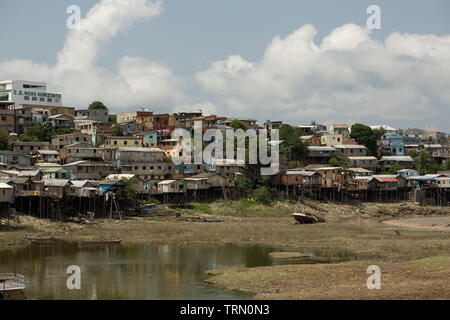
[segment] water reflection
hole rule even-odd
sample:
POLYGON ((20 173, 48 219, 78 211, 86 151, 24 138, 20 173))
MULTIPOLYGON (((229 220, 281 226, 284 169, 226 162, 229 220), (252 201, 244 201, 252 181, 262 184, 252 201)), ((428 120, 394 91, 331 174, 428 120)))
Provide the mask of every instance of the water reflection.
POLYGON ((52 245, 32 245, 0 252, 0 272, 15 272, 25 275, 27 286, 26 294, 32 299, 249 299, 251 295, 217 289, 204 284, 205 270, 235 267, 250 267, 268 265, 271 263, 268 255, 272 248, 257 246, 244 246, 227 245, 223 246, 203 245, 180 246, 176 245, 138 245, 126 246, 118 245, 96 246, 80 246, 76 243, 56 242, 52 245), (66 281, 69 276, 66 272, 68 265, 77 265, 81 267, 81 290, 67 290, 66 281))

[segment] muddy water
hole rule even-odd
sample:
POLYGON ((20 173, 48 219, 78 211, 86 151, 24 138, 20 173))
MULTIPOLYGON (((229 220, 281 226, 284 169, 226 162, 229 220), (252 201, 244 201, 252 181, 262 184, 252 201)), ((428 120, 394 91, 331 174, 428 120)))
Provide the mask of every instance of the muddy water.
POLYGON ((236 267, 251 267, 271 264, 267 254, 272 251, 269 247, 253 246, 237 246, 191 245, 187 246, 173 245, 80 245, 71 243, 57 242, 50 245, 32 245, 22 248, 0 251, 0 272, 15 272, 25 276, 27 288, 26 295, 33 299, 250 299, 251 295, 238 292, 225 291, 204 284, 206 270, 236 267), (81 290, 69 290, 66 283, 69 276, 66 269, 71 265, 78 265, 81 270, 81 290))
POLYGON ((291 260, 271 260, 268 255, 275 249, 265 246, 207 245, 83 245, 58 241, 45 245, 41 244, 6 250, 0 250, 0 273, 15 272, 25 276, 27 288, 25 292, 30 299, 190 299, 198 300, 209 299, 250 299, 253 295, 240 292, 227 291, 206 285, 204 281, 207 277, 205 270, 233 268, 247 268, 261 266, 284 264, 333 263, 357 259, 351 252, 336 249, 320 250, 311 250, 304 248, 303 252, 311 257, 291 260), (80 283, 81 289, 68 290, 67 281, 71 274, 67 274, 67 268, 72 265, 79 266, 81 271, 80 283))

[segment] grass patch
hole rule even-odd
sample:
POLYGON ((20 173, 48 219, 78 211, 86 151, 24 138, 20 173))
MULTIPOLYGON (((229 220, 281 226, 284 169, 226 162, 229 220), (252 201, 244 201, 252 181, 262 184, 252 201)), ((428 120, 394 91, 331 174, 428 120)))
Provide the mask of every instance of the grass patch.
POLYGON ((209 215, 213 214, 213 210, 210 208, 209 204, 198 204, 193 206, 195 210, 205 214, 209 214, 209 215))
POLYGON ((436 257, 431 257, 418 260, 409 261, 408 264, 412 266, 423 268, 450 268, 450 256, 434 256, 436 257))

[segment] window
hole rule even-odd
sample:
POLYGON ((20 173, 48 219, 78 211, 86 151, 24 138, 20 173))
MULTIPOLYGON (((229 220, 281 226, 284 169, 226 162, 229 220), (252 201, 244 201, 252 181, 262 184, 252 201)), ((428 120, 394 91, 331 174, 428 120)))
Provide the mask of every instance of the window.
POLYGON ((24 150, 24 147, 22 146, 20 146, 20 150, 24 150))
POLYGON ((145 170, 146 170, 146 166, 143 166, 142 169, 145 170))
POLYGON ((117 141, 114 141, 114 145, 117 145, 117 141))
POLYGON ((138 170, 139 169, 137 165, 136 167, 135 165, 134 170, 138 170))
POLYGON ((124 141, 124 145, 127 145, 127 141, 124 141))
POLYGON ((2 116, 1 120, 2 118, 2 121, 6 121, 6 116, 2 116))
POLYGON ((52 102, 53 101, 52 98, 47 98, 47 102, 52 102))
POLYGON ((39 100, 39 101, 44 102, 45 100, 46 99, 41 97, 39 100))
POLYGON ((28 96, 24 96, 24 100, 30 100, 30 97, 28 96))
POLYGON ((138 141, 135 141, 135 145, 138 145, 138 141))
POLYGON ((30 146, 30 150, 34 150, 34 147, 32 146, 30 146))

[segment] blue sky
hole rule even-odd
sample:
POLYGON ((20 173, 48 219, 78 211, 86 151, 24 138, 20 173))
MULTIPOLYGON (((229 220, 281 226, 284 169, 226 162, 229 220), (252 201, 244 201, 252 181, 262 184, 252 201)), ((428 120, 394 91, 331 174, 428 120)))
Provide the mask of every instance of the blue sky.
MULTIPOLYGON (((312 24, 318 32, 313 41, 318 44, 335 29, 350 23, 365 27, 367 17, 366 8, 372 4, 380 5, 382 29, 373 31, 370 39, 382 41, 394 32, 444 37, 450 34, 450 2, 443 0, 421 1, 370 1, 358 0, 336 1, 314 1, 220 0, 167 0, 163 2, 161 14, 132 23, 102 45, 94 66, 114 73, 118 63, 124 56, 139 57, 165 66, 182 83, 180 99, 175 102, 163 98, 154 100, 148 96, 148 105, 156 111, 170 111, 170 104, 184 105, 183 97, 187 97, 185 105, 191 106, 208 102, 214 106, 211 111, 224 112, 229 111, 235 115, 249 116, 259 110, 257 105, 250 106, 245 111, 235 105, 250 103, 251 99, 243 99, 236 104, 228 105, 222 92, 206 89, 196 74, 207 71, 216 61, 225 61, 232 55, 240 56, 244 61, 263 65, 264 53, 274 37, 285 38, 306 24, 312 24)), ((57 63, 57 53, 63 48, 68 32, 65 23, 68 16, 65 9, 73 3, 81 7, 82 19, 98 1, 85 1, 15 0, 1 3, 0 38, 2 45, 0 62, 6 63, 14 59, 28 60, 51 67, 57 63)), ((439 103, 438 112, 444 112, 444 119, 410 119, 406 122, 399 117, 388 119, 381 117, 375 121, 403 127, 407 125, 448 129, 450 101, 430 96, 424 87, 424 95, 430 103, 439 103)), ((288 117, 294 124, 308 122, 315 114, 310 110, 304 119, 300 113, 288 117)), ((323 121, 344 120, 333 114, 320 113, 316 115, 323 121)), ((263 108, 263 114, 252 116, 260 120, 271 118, 270 108, 263 108)), ((134 101, 124 101, 111 109, 133 108, 134 101)), ((370 121, 373 116, 361 114, 350 120, 370 121)), ((236 99, 240 99, 242 93, 232 92, 236 99)), ((69 101, 65 103, 80 104, 80 101, 69 101)), ((52 82, 50 74, 45 80, 52 82)), ((22 73, 16 76, 12 78, 22 78, 22 73)))

